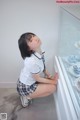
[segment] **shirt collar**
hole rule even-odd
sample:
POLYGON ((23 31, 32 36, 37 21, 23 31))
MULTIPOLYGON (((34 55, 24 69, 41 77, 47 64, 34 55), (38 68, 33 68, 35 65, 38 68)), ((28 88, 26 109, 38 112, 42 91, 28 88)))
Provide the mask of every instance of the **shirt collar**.
POLYGON ((38 59, 42 59, 42 56, 45 52, 46 51, 42 51, 42 55, 38 53, 39 52, 35 52, 34 54, 38 59))

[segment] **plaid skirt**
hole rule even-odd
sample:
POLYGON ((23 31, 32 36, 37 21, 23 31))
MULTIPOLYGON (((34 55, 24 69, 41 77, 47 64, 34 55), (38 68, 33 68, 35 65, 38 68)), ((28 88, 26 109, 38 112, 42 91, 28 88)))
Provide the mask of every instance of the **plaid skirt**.
POLYGON ((20 96, 22 96, 27 95, 25 96, 29 95, 35 91, 38 85, 38 83, 36 82, 30 86, 28 85, 23 84, 22 82, 18 80, 17 83, 17 90, 20 96))

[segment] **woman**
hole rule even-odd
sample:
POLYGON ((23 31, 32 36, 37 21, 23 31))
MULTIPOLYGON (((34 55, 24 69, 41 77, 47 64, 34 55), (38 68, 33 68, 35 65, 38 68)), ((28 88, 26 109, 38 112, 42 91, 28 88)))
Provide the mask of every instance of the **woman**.
POLYGON ((58 74, 56 72, 54 76, 55 77, 51 77, 47 70, 46 70, 44 58, 44 53, 41 49, 41 40, 33 33, 27 32, 29 33, 26 33, 22 34, 18 41, 18 43, 20 51, 22 58, 23 58, 24 66, 20 74, 19 81, 18 79, 17 86, 17 90, 20 96, 21 102, 23 107, 24 107, 28 106, 31 102, 32 101, 30 100, 35 98, 47 96, 53 93, 56 89, 57 82, 58 78, 58 74), (41 73, 44 72, 45 76, 45 78, 43 77, 41 77, 41 73))

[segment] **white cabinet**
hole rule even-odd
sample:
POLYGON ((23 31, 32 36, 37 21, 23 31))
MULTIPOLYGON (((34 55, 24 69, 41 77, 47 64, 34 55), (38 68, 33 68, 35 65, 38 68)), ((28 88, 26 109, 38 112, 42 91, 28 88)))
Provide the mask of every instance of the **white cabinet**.
POLYGON ((70 81, 68 77, 64 67, 62 61, 60 57, 55 56, 55 65, 54 63, 55 67, 55 72, 56 70, 59 74, 59 78, 58 83, 57 90, 54 96, 55 97, 55 101, 57 110, 58 118, 60 120, 80 120, 80 108, 77 102, 77 100, 74 94, 74 92, 71 86, 73 86, 68 82, 70 81))

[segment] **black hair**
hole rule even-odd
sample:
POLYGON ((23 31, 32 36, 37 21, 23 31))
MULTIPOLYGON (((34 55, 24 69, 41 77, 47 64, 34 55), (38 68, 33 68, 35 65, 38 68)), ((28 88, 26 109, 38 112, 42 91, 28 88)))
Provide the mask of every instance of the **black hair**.
POLYGON ((28 46, 27 42, 31 40, 32 37, 37 36, 33 33, 29 32, 22 34, 19 39, 18 42, 19 49, 22 57, 24 60, 26 57, 30 57, 33 52, 34 54, 34 51, 30 50, 29 46, 28 46))

